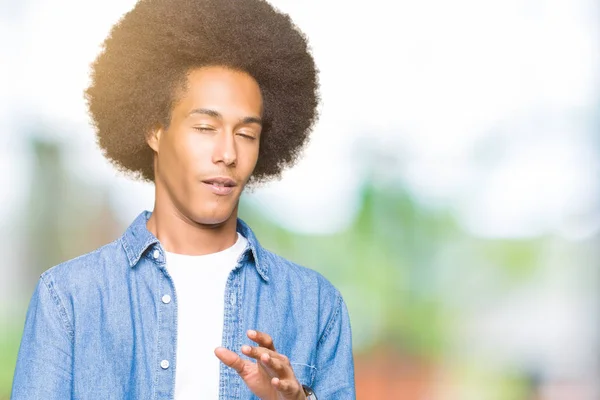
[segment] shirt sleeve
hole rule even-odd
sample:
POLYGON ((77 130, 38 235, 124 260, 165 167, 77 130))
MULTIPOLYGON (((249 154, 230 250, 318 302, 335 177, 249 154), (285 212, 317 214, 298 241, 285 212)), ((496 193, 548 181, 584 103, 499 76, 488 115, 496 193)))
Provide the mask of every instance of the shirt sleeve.
POLYGON ((64 308, 51 283, 42 275, 39 280, 29 305, 19 351, 13 382, 11 400, 32 399, 72 399, 72 356, 73 344, 72 339, 73 333, 64 308))
POLYGON ((352 339, 349 315, 344 301, 338 291, 333 313, 317 346, 317 369, 313 387, 314 391, 318 399, 330 399, 347 400, 356 398, 354 376, 354 366, 352 350, 352 339))

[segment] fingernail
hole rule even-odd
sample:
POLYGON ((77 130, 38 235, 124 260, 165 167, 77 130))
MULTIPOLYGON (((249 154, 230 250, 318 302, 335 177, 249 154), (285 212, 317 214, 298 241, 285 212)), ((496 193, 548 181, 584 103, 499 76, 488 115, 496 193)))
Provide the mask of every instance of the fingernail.
POLYGON ((249 348, 251 347, 247 345, 243 345, 242 348, 241 348, 243 352, 249 352, 251 348, 249 348))
POLYGON ((252 337, 256 336, 256 334, 257 334, 255 330, 249 330, 248 333, 248 335, 252 337))

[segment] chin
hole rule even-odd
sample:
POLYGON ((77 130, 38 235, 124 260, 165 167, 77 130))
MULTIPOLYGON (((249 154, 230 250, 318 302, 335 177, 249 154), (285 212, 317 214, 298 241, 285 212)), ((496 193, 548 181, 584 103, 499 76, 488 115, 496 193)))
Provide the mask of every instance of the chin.
POLYGON ((208 209, 195 210, 191 213, 190 218, 191 219, 198 224, 205 225, 222 225, 233 217, 233 212, 234 210, 228 207, 218 207, 220 208, 207 210, 208 209))

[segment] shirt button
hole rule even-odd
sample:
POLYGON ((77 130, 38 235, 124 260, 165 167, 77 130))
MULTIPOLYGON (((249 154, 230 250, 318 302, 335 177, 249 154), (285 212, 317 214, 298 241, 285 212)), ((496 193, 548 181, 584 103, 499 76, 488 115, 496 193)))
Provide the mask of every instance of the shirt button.
POLYGON ((160 254, 161 253, 157 250, 154 250, 153 254, 153 258, 156 259, 158 259, 160 254))
POLYGON ((165 305, 166 304, 170 303, 171 299, 171 297, 167 294, 166 294, 162 296, 162 301, 165 305))
POLYGON ((161 368, 165 369, 169 368, 169 361, 167 360, 162 360, 160 364, 161 368))

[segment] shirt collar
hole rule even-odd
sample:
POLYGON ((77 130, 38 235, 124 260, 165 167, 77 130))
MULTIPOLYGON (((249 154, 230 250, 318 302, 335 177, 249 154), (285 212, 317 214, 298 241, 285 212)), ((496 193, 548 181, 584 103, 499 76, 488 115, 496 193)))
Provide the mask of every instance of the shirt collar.
MULTIPOLYGON (((147 229, 146 224, 152 213, 149 211, 142 211, 136 218, 127 229, 122 236, 121 240, 129 262, 130 267, 135 267, 145 252, 150 248, 160 244, 159 240, 147 229)), ((236 230, 248 240, 248 246, 239 261, 244 261, 249 258, 254 259, 254 264, 259 274, 265 281, 269 281, 268 272, 268 266, 266 262, 266 250, 261 246, 253 232, 245 222, 238 218, 236 230)))

